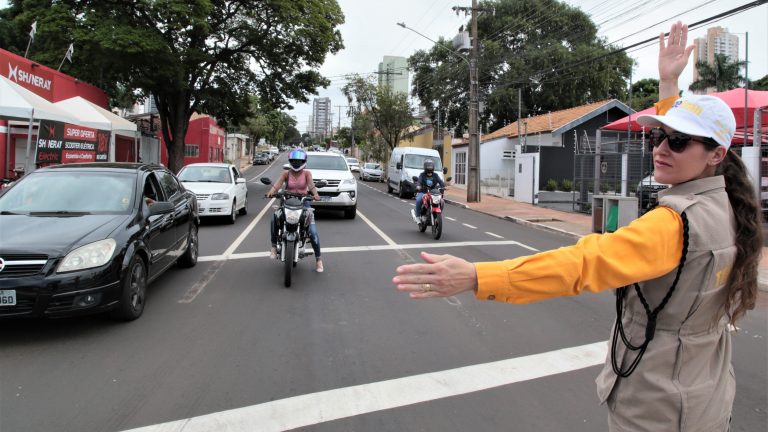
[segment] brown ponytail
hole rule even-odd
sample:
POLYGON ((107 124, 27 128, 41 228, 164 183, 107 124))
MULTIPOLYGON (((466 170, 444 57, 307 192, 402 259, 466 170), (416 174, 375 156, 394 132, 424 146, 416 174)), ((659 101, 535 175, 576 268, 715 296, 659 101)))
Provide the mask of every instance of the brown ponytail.
POLYGON ((732 151, 728 151, 726 157, 717 169, 717 173, 724 176, 726 189, 736 222, 736 237, 735 242, 737 249, 735 260, 727 281, 727 298, 724 305, 724 310, 732 325, 748 311, 754 308, 758 289, 757 283, 758 267, 763 244, 761 220, 761 209, 753 186, 748 177, 746 169, 740 157, 732 151))

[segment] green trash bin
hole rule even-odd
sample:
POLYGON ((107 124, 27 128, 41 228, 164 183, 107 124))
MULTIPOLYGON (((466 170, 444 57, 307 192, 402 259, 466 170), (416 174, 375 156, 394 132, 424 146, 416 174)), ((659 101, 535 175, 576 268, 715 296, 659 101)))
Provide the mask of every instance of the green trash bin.
POLYGON ((618 210, 619 210, 617 205, 612 205, 609 210, 605 228, 605 232, 615 232, 618 227, 618 210))

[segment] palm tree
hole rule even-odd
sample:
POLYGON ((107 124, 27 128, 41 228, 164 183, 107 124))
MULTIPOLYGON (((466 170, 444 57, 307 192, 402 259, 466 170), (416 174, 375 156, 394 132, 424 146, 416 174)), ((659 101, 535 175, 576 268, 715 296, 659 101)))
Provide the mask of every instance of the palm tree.
POLYGON ((689 86, 689 90, 694 91, 704 91, 709 88, 714 88, 719 92, 733 89, 739 87, 742 82, 744 82, 744 77, 740 75, 740 69, 746 66, 746 61, 730 61, 726 55, 722 54, 715 54, 715 60, 712 65, 704 61, 697 61, 696 66, 700 77, 689 86))

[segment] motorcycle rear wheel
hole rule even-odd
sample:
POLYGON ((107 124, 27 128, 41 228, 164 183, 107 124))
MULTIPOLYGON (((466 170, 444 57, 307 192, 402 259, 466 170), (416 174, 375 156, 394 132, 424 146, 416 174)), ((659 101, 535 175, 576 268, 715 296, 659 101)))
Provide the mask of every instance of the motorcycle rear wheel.
POLYGON ((291 274, 293 265, 294 255, 294 242, 285 241, 283 249, 284 263, 284 287, 291 287, 291 274))

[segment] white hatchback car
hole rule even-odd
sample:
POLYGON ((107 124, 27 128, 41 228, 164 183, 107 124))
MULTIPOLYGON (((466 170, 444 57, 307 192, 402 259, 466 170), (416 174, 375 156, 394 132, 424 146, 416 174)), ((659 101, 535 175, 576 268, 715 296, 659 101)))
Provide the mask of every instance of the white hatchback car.
POLYGON ((356 217, 357 191, 357 183, 343 155, 331 152, 308 152, 306 168, 310 170, 315 182, 325 180, 327 184, 324 188, 317 189, 322 201, 312 203, 312 207, 338 209, 344 210, 344 218, 352 219, 356 217))
POLYGON ((184 166, 177 176, 187 190, 191 191, 196 195, 198 204, 200 217, 217 216, 227 216, 229 223, 235 223, 238 213, 244 216, 247 212, 247 193, 246 180, 235 165, 223 163, 197 163, 184 166))

